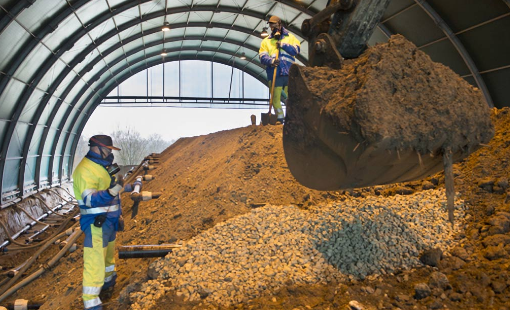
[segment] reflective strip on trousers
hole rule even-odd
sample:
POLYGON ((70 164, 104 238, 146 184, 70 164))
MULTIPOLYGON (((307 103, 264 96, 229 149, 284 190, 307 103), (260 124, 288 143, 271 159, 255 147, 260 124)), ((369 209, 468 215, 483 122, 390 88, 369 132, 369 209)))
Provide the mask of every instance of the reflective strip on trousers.
POLYGON ((85 286, 83 288, 83 294, 94 295, 99 295, 100 291, 101 291, 101 287, 85 286))
POLYGON ((104 283, 105 282, 106 283, 111 281, 114 275, 113 273, 112 275, 105 277, 104 283))
POLYGON ((84 301, 84 308, 86 309, 94 307, 102 304, 100 298, 98 297, 95 298, 90 300, 84 301))
POLYGON ((119 204, 105 207, 97 207, 89 209, 80 208, 80 213, 83 215, 92 214, 96 214, 108 212, 113 212, 118 210, 119 208, 119 204))
POLYGON ((105 272, 113 272, 115 269, 115 265, 109 265, 111 266, 107 266, 105 269, 105 272))

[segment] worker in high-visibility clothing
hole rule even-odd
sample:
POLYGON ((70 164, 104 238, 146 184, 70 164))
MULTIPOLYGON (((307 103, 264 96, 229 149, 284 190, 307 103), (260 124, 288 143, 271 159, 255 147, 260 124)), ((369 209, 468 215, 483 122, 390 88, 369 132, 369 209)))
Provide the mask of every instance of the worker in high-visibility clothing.
POLYGON ((288 78, 290 67, 295 61, 295 56, 300 53, 300 43, 295 36, 290 33, 283 27, 281 19, 277 16, 272 16, 268 22, 271 30, 271 34, 262 40, 259 52, 259 57, 262 64, 266 66, 266 70, 269 87, 271 90, 274 70, 277 66, 275 85, 272 96, 272 103, 277 115, 277 120, 283 124, 284 118, 284 113, 281 105, 282 93, 285 99, 288 92, 288 78), (277 58, 277 53, 279 53, 277 58))
POLYGON ((115 177, 112 170, 114 157, 111 150, 121 150, 113 146, 111 137, 104 135, 95 135, 89 139, 90 150, 79 164, 73 174, 75 196, 78 201, 81 213, 80 222, 81 228, 85 236, 84 245, 83 296, 84 308, 91 310, 103 309, 99 295, 103 292, 112 290, 116 280, 115 257, 114 259, 116 232, 122 230, 123 222, 121 218, 121 210, 119 193, 123 187, 123 180, 121 175, 115 177), (109 173, 108 168, 112 174, 109 173))

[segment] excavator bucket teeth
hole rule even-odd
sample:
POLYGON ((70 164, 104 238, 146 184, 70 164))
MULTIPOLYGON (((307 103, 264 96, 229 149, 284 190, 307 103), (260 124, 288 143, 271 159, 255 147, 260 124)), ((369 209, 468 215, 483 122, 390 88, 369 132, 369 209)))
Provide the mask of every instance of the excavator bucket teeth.
POLYGON ((491 139, 494 133, 487 106, 480 91, 474 88, 448 68, 436 64, 402 36, 393 37, 387 44, 370 48, 357 59, 348 61, 338 70, 322 67, 311 68, 292 65, 289 75, 289 98, 287 102, 287 115, 283 133, 283 145, 288 166, 296 180, 307 187, 319 190, 335 190, 419 180, 443 169, 443 150, 452 149, 454 161, 465 157, 491 139))

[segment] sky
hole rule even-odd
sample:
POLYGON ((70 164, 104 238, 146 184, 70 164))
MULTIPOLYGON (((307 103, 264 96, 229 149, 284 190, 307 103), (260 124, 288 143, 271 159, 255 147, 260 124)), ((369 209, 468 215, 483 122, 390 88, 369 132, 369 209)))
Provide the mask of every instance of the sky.
MULTIPOLYGON (((114 130, 128 128, 136 130, 145 138, 157 132, 166 141, 176 140, 182 137, 191 137, 251 125, 250 115, 254 114, 260 123, 260 113, 267 113, 268 108, 258 109, 192 108, 168 107, 134 107, 126 104, 122 107, 113 107, 106 105, 99 105, 92 114, 83 130, 84 138, 97 134, 111 134, 114 130)), ((239 70, 221 64, 202 61, 183 61, 167 63, 150 68, 131 77, 111 92, 109 96, 162 96, 164 91, 165 96, 203 97, 208 98, 212 96, 216 98, 239 98, 268 98, 268 87, 249 75, 239 70)))
POLYGON ((260 122, 260 114, 268 112, 264 109, 212 109, 161 107, 156 108, 152 107, 139 108, 121 107, 103 107, 99 106, 94 112, 84 128, 83 134, 86 138, 96 134, 109 134, 118 129, 132 128, 139 132, 143 137, 147 137, 154 133, 159 134, 164 140, 169 141, 176 140, 181 137, 189 137, 207 134, 219 131, 252 125, 250 117, 252 114, 256 115, 257 123, 260 122))

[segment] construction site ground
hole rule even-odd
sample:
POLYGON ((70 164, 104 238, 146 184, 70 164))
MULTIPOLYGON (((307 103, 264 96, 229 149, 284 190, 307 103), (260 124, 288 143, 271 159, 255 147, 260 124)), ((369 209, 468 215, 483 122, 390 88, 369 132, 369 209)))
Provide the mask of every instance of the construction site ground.
MULTIPOLYGON (((130 219, 130 209, 133 204, 127 193, 122 195, 122 206, 126 221, 126 230, 117 235, 117 245, 143 245, 185 242, 220 223, 268 204, 285 206, 294 205, 305 211, 317 205, 341 201, 347 197, 408 195, 420 191, 444 187, 444 178, 441 173, 421 181, 341 191, 323 192, 308 189, 296 182, 287 167, 282 146, 282 126, 251 126, 190 138, 182 138, 161 153, 158 168, 148 173, 156 176, 155 180, 144 182, 144 190, 163 192, 159 199, 140 203, 139 213, 135 219, 130 219)), ((354 299, 368 309, 510 309, 510 200, 508 184, 510 149, 510 109, 493 110, 492 117, 496 131, 492 141, 464 160, 454 165, 455 188, 468 207, 463 229, 455 238, 459 241, 454 260, 445 255, 437 267, 423 266, 369 279, 311 285, 298 285, 290 283, 276 291, 266 291, 261 296, 224 308, 239 309, 343 309, 354 299), (433 290, 427 297, 418 299, 415 293, 415 284, 430 283, 431 274, 437 271, 446 275, 449 285, 433 290)), ((83 253, 81 236, 78 250, 62 258, 57 265, 39 278, 10 297, 7 301, 21 298, 45 303, 40 309, 82 309, 81 292, 83 253)), ((132 303, 131 293, 138 291, 149 278, 148 269, 155 258, 117 260, 118 280, 113 294, 105 303, 105 309, 129 309, 132 303)), ((192 302, 170 290, 152 309, 203 309, 206 305, 200 300, 192 302)), ((31 253, 5 255, 1 260, 7 264, 25 260, 31 253)), ((53 253, 49 250, 38 262, 37 268, 53 253)))

